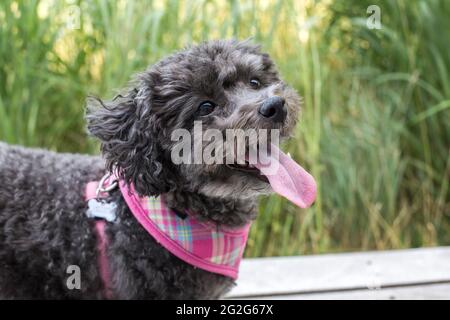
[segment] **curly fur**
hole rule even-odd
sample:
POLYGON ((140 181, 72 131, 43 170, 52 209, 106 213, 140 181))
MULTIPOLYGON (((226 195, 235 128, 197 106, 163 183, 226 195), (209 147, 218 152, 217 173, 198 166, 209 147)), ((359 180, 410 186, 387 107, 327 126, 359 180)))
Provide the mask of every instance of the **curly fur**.
MULTIPOLYGON (((300 107, 300 99, 294 91, 280 80, 274 65, 267 54, 261 53, 259 47, 246 42, 230 41, 211 41, 176 53, 164 59, 137 76, 125 92, 109 102, 91 97, 88 101, 87 121, 89 132, 100 140, 103 158, 70 154, 59 154, 43 150, 21 148, 0 143, 0 265, 0 298, 12 299, 16 298, 77 299, 104 298, 97 263, 96 237, 91 220, 85 216, 84 186, 88 181, 97 180, 107 171, 116 170, 127 183, 132 183, 139 194, 147 196, 165 194, 168 206, 179 212, 193 211, 198 218, 226 226, 241 226, 256 217, 256 196, 271 192, 268 184, 252 176, 221 165, 188 164, 174 165, 169 158, 174 142, 170 139, 172 131, 177 128, 192 130, 193 120, 201 120, 205 127, 223 130, 230 128, 278 128, 286 138, 294 127, 300 107), (263 100, 275 94, 283 96, 286 101, 288 116, 283 124, 272 123, 258 115, 257 108, 263 100), (69 290, 66 285, 68 275, 66 270, 69 265, 79 265, 82 273, 81 290, 69 290), (210 117, 200 117, 197 112, 199 103, 204 100, 214 100, 219 107, 210 117), (263 86, 257 90, 249 87, 248 80, 256 76, 263 86)), ((192 267, 174 256, 158 244, 136 221, 126 205, 119 191, 113 191, 109 200, 118 204, 118 221, 107 225, 108 246, 107 253, 111 271, 114 299, 218 299, 231 288, 233 281, 229 278, 192 267)))

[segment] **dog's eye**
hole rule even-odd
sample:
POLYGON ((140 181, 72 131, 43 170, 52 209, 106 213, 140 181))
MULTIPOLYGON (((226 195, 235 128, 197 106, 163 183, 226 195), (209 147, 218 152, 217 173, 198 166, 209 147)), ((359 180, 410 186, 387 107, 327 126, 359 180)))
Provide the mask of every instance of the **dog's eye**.
POLYGON ((250 81, 250 86, 255 89, 256 89, 260 88, 261 84, 259 80, 255 78, 252 78, 250 81))
POLYGON ((198 113, 200 116, 204 116, 209 114, 214 111, 214 109, 216 105, 212 102, 208 101, 203 101, 199 106, 198 113))

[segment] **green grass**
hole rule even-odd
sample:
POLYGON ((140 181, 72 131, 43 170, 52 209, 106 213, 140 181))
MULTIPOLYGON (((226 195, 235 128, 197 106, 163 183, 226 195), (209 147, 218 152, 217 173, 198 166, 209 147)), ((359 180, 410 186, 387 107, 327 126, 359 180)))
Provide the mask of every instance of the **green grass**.
POLYGON ((74 3, 81 8, 81 24, 78 30, 66 29, 68 2, 2 0, 0 4, 0 140, 30 146, 40 146, 60 151, 96 153, 99 145, 86 137, 84 126, 84 98, 91 93, 109 98, 130 79, 131 75, 165 55, 189 44, 216 38, 253 38, 275 59, 285 80, 293 85, 303 95, 304 109, 295 137, 285 146, 316 178, 319 186, 317 202, 312 209, 301 210, 277 196, 262 199, 259 218, 252 228, 246 256, 285 255, 356 250, 397 248, 450 244, 450 50, 447 32, 450 28, 450 3, 444 0, 416 1, 377 1, 381 9, 382 30, 366 29, 366 9, 372 1, 307 1, 307 5, 295 0, 279 1, 183 1, 179 0, 159 1, 82 1, 74 3))

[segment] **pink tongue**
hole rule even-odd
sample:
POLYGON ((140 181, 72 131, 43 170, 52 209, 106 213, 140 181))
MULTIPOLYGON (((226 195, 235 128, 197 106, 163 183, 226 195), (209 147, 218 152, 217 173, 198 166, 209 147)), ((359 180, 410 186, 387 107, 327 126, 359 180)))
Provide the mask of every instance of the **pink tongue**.
MULTIPOLYGON (((314 201, 316 197, 316 183, 314 179, 311 175, 277 147, 272 144, 271 149, 270 163, 260 163, 259 158, 255 166, 260 172, 266 176, 275 192, 283 196, 297 205, 302 208, 309 207, 314 201), (274 166, 277 170, 273 170, 274 166)), ((269 162, 267 158, 264 162, 269 162)))

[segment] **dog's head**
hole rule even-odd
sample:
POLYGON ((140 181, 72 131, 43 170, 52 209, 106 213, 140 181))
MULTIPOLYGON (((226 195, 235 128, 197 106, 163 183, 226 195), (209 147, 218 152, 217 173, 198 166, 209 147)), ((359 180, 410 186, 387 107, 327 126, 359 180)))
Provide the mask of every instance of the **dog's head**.
MULTIPOLYGON (((266 193, 271 190, 267 178, 262 178, 259 171, 245 164, 219 163, 173 163, 173 152, 180 140, 174 138, 173 131, 183 129, 194 138, 194 123, 201 123, 203 132, 212 129, 225 135, 225 130, 254 129, 279 130, 281 138, 289 136, 296 123, 300 106, 300 99, 296 92, 281 80, 274 64, 268 54, 261 52, 259 47, 248 42, 228 41, 211 41, 176 53, 162 60, 137 76, 132 88, 127 93, 107 102, 95 99, 89 105, 87 116, 89 132, 101 140, 103 153, 110 170, 117 169, 124 180, 134 184, 136 191, 142 195, 155 195, 178 189, 219 197, 248 197, 260 193, 266 193)), ((193 159, 195 151, 187 157, 193 159)), ((192 141, 193 148, 198 141, 192 141)), ((206 146, 203 140, 199 145, 206 146)))

